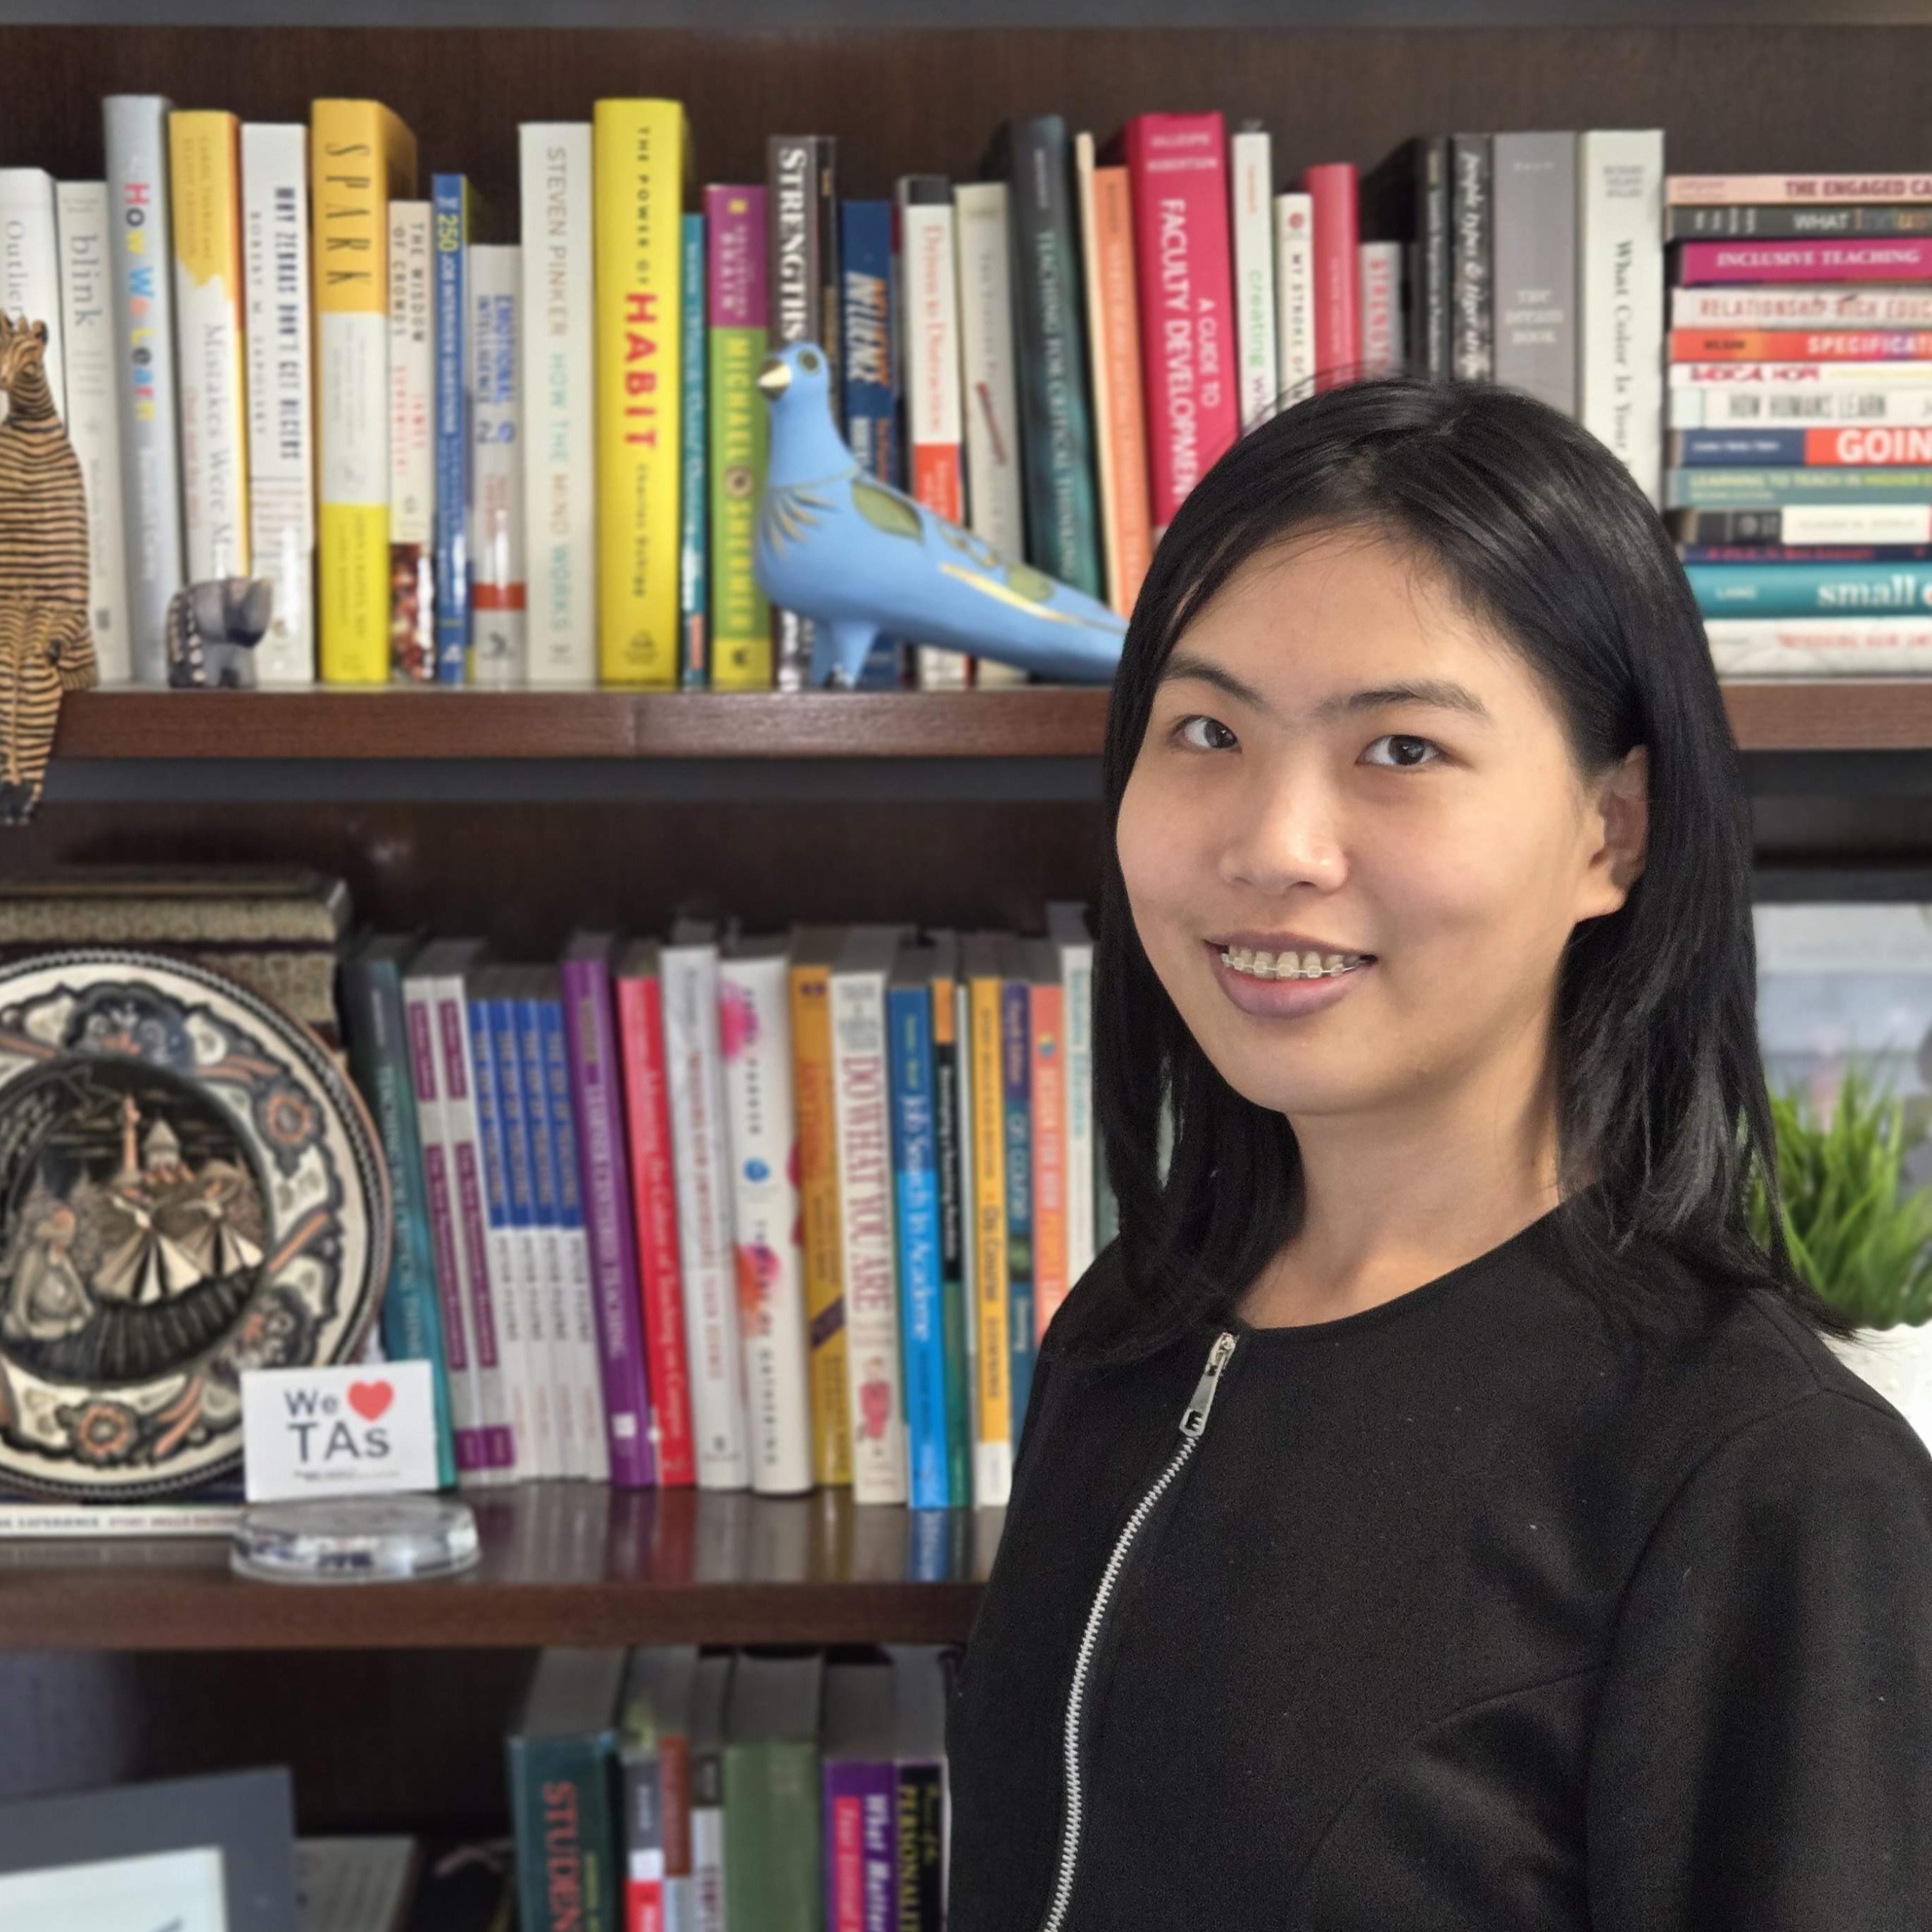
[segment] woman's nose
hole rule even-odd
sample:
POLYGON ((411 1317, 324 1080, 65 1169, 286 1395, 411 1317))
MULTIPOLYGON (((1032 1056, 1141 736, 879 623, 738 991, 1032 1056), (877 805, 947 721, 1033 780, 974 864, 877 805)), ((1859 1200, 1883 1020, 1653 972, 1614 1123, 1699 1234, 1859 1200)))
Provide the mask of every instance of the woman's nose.
POLYGON ((1220 848, 1220 872, 1222 883, 1276 894, 1301 883, 1330 887, 1338 883, 1346 865, 1337 820, 1336 802, 1318 773, 1277 771, 1258 778, 1238 801, 1229 802, 1235 816, 1226 829, 1220 848))

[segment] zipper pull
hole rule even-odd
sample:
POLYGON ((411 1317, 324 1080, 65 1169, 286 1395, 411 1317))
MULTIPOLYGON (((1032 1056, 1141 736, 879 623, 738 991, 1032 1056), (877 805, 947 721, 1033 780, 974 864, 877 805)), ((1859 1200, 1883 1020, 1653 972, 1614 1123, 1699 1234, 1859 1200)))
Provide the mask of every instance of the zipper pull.
POLYGON ((1191 1439, 1197 1438, 1203 1433, 1221 1375, 1235 1347, 1237 1337, 1232 1331, 1223 1330, 1216 1336, 1188 1407, 1184 1410, 1180 1426, 1181 1435, 1191 1439))

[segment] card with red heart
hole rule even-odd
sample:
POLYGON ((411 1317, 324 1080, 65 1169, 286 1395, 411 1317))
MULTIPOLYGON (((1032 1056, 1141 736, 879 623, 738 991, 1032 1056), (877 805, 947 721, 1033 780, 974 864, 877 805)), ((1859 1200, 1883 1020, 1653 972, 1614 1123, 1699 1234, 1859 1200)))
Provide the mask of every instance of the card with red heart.
POLYGON ((423 1360, 352 1364, 326 1367, 249 1370, 241 1377, 245 1492, 249 1502, 432 1491, 438 1486, 430 1366, 423 1360))

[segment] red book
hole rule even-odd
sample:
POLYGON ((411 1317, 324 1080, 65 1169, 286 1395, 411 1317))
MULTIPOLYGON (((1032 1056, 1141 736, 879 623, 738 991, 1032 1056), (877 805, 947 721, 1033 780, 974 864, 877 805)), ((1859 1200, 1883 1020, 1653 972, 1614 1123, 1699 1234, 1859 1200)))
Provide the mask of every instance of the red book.
POLYGON ((1223 117, 1217 112, 1190 115, 1143 114, 1126 122, 1121 137, 1131 190, 1151 484, 1151 519, 1156 541, 1192 487, 1234 440, 1239 428, 1229 221, 1229 185, 1223 117))
POLYGON ((693 1485, 696 1478, 662 1010, 662 982, 646 947, 638 946, 625 954, 614 975, 635 1237, 646 1331, 647 1370, 653 1414, 659 1430, 658 1479, 661 1486, 693 1485))
POLYGON ((1359 228, 1358 168, 1352 163, 1314 165, 1305 170, 1301 187, 1311 196, 1315 307, 1316 388, 1321 391, 1353 379, 1362 358, 1359 298, 1359 228))
POLYGON ((1932 330, 1717 329, 1688 328, 1672 330, 1670 338, 1670 359, 1678 362, 1726 361, 1794 362, 1910 361, 1932 360, 1932 330))

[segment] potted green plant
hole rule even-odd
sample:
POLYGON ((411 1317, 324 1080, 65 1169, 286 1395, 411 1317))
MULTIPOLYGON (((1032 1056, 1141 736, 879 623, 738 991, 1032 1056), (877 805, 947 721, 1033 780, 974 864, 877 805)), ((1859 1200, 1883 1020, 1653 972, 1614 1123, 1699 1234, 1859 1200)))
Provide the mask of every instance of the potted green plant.
MULTIPOLYGON (((1856 1060, 1850 1060, 1823 1118, 1804 1092, 1772 1093, 1784 1230, 1794 1265, 1816 1291, 1849 1313, 1864 1332, 1847 1342, 1827 1337, 1829 1345, 1932 1442, 1932 1190, 1907 1180, 1906 1158, 1928 1135, 1924 1113, 1879 1086, 1856 1060)), ((1754 1176, 1750 1205, 1754 1235, 1766 1242, 1770 1226, 1765 1189, 1754 1176)))

